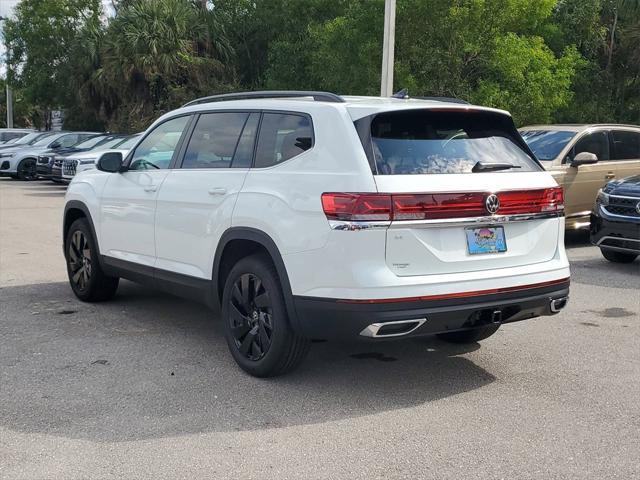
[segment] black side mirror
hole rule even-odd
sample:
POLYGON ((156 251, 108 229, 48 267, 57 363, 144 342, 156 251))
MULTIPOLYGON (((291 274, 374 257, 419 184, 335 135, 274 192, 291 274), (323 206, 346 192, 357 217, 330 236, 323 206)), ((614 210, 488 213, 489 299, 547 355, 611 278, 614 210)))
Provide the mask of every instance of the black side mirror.
POLYGON ((583 165, 594 164, 598 162, 598 156, 590 152, 581 152, 577 154, 571 162, 571 167, 577 167, 583 165))
POLYGON ((61 143, 57 141, 53 143, 50 146, 51 149, 59 149, 61 147, 61 143))
POLYGON ((107 152, 102 155, 99 159, 97 165, 98 170, 111 173, 115 173, 121 171, 123 159, 122 152, 107 152))

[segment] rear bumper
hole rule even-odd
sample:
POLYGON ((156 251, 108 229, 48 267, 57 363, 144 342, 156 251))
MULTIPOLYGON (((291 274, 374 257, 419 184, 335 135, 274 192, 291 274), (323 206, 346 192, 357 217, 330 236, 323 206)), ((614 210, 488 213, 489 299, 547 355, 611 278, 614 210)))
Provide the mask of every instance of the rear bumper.
POLYGON ((395 338, 428 335, 474 328, 491 323, 507 323, 555 314, 565 305, 569 294, 569 278, 496 293, 473 292, 454 298, 396 300, 371 303, 361 300, 355 301, 296 296, 294 300, 301 334, 311 339, 357 339, 372 338, 376 340, 390 337, 395 338), (399 322, 389 327, 387 336, 379 324, 399 322), (376 332, 381 332, 380 336, 376 336, 376 332))

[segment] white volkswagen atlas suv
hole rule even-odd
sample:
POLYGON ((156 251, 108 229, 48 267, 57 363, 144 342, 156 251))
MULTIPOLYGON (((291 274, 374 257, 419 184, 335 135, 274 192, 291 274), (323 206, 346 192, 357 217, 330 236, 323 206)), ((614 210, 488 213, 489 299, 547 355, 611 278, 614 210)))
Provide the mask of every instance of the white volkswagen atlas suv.
POLYGON ((120 278, 147 283, 174 294, 203 302, 220 311, 230 352, 241 368, 254 376, 271 376, 290 371, 302 361, 313 339, 359 339, 373 342, 434 334, 450 342, 474 342, 488 338, 503 324, 557 313, 567 304, 570 272, 564 248, 563 192, 520 137, 508 112, 448 99, 408 99, 339 96, 331 93, 275 91, 226 94, 195 100, 155 121, 126 156, 114 151, 101 155, 96 169, 77 174, 67 190, 63 224, 64 251, 72 290, 82 301, 102 301, 114 297, 120 278))

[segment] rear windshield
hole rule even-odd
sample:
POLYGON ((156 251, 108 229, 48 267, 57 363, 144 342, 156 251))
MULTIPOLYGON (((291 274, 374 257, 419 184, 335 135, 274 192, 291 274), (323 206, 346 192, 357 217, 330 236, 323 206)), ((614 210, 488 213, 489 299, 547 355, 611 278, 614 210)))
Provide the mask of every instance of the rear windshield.
POLYGON ((536 156, 538 160, 545 161, 550 161, 555 159, 569 142, 576 134, 576 132, 567 131, 545 130, 522 130, 521 134, 523 138, 527 143, 536 156))
POLYGON ((361 125, 356 124, 366 149, 366 143, 370 142, 368 153, 374 172, 379 175, 433 174, 452 174, 471 173, 473 168, 478 162, 487 163, 507 163, 513 165, 511 169, 499 171, 508 172, 539 171, 541 168, 529 154, 510 117, 492 112, 472 111, 412 110, 379 114, 370 119, 370 139, 363 138, 361 125))

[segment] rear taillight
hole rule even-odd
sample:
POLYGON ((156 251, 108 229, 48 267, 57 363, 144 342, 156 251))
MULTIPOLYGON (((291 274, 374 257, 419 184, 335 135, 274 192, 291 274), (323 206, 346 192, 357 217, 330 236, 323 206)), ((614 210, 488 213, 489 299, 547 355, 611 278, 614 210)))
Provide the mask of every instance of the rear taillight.
POLYGON ((391 196, 382 194, 364 194, 342 193, 323 193, 322 200, 323 209, 328 219, 337 220, 362 221, 386 221, 391 220, 391 196))
POLYGON ((564 210, 564 202, 563 191, 561 187, 547 188, 549 189, 534 190, 512 191, 501 192, 497 194, 500 202, 499 214, 506 215, 528 213, 535 213, 556 212, 564 210))
POLYGON ((393 220, 415 220, 471 217, 485 215, 486 211, 483 206, 486 195, 482 193, 436 193, 432 194, 408 194, 392 195, 393 203, 393 220))
MULTIPOLYGON (((490 193, 482 192, 472 192, 468 193, 430 193, 408 194, 346 193, 322 193, 323 209, 328 219, 333 220, 358 221, 425 220, 465 218, 491 215, 487 209, 486 200, 490 193)), ((532 214, 563 211, 564 207, 563 191, 561 187, 553 187, 548 189, 507 191, 496 193, 500 204, 494 215, 532 214)))

